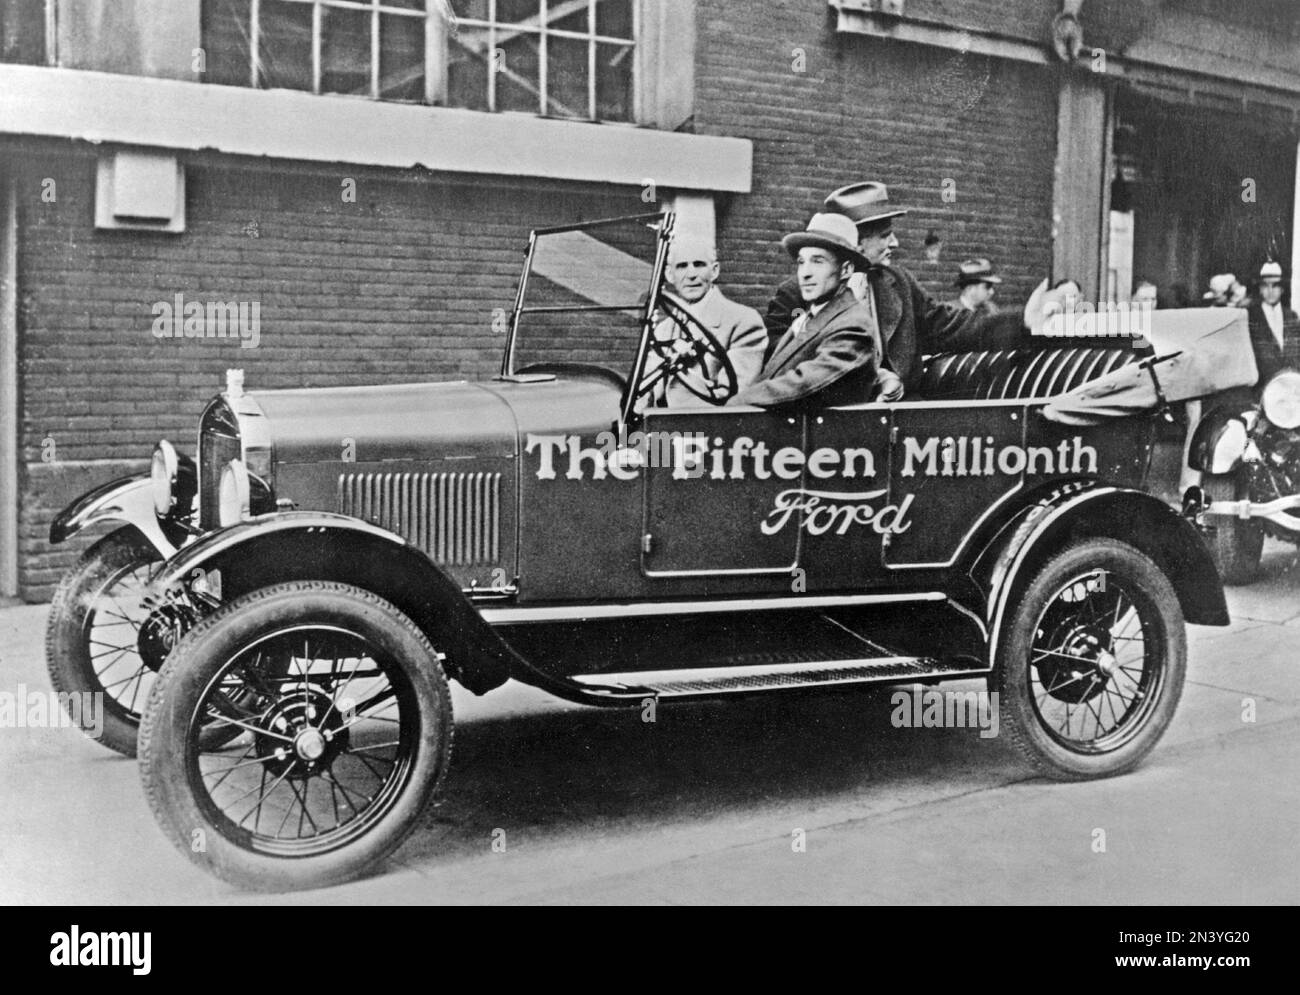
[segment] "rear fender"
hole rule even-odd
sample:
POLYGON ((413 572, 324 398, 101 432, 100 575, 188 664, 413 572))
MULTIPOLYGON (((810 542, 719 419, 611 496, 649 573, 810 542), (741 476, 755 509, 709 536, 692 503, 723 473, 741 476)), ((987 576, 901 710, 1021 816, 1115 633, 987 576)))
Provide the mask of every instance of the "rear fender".
POLYGON ((150 477, 146 474, 113 480, 84 494, 61 511, 51 523, 49 537, 51 544, 57 545, 92 525, 108 521, 117 521, 134 526, 166 560, 175 555, 178 547, 171 542, 164 533, 155 510, 150 477))
POLYGON ((1228 625, 1230 620, 1220 578, 1205 542, 1193 526, 1161 501, 1145 493, 1129 489, 1085 484, 1059 490, 1031 509, 1016 527, 995 540, 999 547, 985 551, 995 555, 988 602, 990 619, 990 649, 994 654, 1007 622, 1009 610, 1042 564, 1064 547, 1083 538, 1112 538, 1130 544, 1152 559, 1172 582, 1185 619, 1193 624, 1228 625))
POLYGON ((252 590, 292 580, 327 580, 355 585, 385 598, 416 623, 445 657, 448 671, 468 689, 480 695, 506 682, 517 656, 482 618, 455 583, 428 558, 398 535, 368 523, 338 514, 302 511, 266 515, 209 534, 176 554, 153 583, 157 595, 184 591, 196 596, 220 592, 219 600, 224 603, 252 590))

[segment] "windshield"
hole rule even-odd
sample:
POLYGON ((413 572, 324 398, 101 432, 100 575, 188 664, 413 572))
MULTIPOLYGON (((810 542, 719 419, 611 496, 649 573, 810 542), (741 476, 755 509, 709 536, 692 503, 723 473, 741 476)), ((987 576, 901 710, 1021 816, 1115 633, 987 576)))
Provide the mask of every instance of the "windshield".
POLYGON ((625 379, 636 362, 650 291, 662 270, 662 248, 671 225, 671 215, 652 214, 534 231, 531 251, 522 276, 512 338, 503 372, 518 375, 538 366, 577 363, 600 365, 625 379))

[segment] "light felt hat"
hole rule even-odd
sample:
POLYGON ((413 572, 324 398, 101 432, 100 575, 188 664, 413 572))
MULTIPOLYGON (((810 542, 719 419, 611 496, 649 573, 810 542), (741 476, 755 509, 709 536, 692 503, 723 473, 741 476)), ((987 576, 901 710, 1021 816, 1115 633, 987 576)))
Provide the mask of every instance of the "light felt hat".
POLYGON ((799 250, 806 247, 824 248, 836 253, 839 258, 851 260, 857 267, 864 269, 869 265, 867 258, 859 251, 857 244, 857 227, 846 215, 833 213, 819 213, 813 215, 805 231, 788 234, 782 238, 782 245, 792 257, 797 259, 799 250))

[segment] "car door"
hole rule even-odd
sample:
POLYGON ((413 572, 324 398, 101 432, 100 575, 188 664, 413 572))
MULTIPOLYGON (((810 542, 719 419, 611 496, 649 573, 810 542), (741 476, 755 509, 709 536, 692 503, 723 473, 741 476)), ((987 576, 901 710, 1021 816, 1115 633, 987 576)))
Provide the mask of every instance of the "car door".
POLYGON ((641 562, 644 574, 654 577, 730 574, 789 574, 798 565, 801 529, 799 499, 804 483, 804 416, 741 407, 648 410, 639 432, 629 436, 629 447, 644 453, 644 519, 641 562))
POLYGON ((946 566, 952 563, 965 540, 992 513, 1024 486, 1026 455, 1023 445, 1026 405, 1014 403, 966 402, 914 402, 894 405, 891 417, 889 483, 890 503, 902 509, 897 527, 887 538, 883 562, 893 568, 946 566))

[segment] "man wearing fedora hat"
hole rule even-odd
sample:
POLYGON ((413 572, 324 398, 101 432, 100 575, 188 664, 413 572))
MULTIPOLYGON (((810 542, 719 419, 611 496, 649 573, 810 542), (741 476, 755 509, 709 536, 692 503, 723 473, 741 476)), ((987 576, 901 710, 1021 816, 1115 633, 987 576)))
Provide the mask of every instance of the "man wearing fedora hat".
MULTIPOLYGON (((1042 287, 1030 300, 1023 316, 1006 314, 988 315, 940 303, 929 296, 906 269, 891 265, 893 251, 899 244, 891 222, 908 211, 891 206, 884 183, 860 182, 836 190, 824 200, 827 212, 848 218, 855 225, 859 258, 865 260, 850 282, 854 292, 872 314, 882 342, 881 368, 895 374, 910 391, 921 377, 921 354, 965 350, 1044 346, 1051 343, 1028 333, 1032 312, 1043 307, 1042 287)), ((804 308, 796 280, 787 280, 778 287, 765 316, 770 339, 776 340, 804 308)))
POLYGON ((1284 290, 1282 266, 1271 260, 1264 263, 1259 272, 1258 281, 1259 298, 1248 305, 1247 310, 1251 340, 1260 374, 1259 384, 1263 384, 1284 366, 1296 366, 1300 358, 1300 320, 1295 312, 1281 303, 1284 290))
POLYGON ((950 303, 952 307, 978 312, 986 316, 999 314, 997 307, 992 300, 997 285, 1003 281, 996 275, 989 260, 984 258, 968 259, 960 264, 955 284, 959 288, 959 297, 950 303))
POLYGON ((784 236, 781 243, 797 264, 795 283, 801 304, 800 314, 785 329, 755 381, 732 399, 730 403, 768 406, 804 401, 815 395, 820 404, 858 403, 901 393, 901 385, 891 373, 879 377, 880 340, 870 311, 851 290, 850 280, 856 269, 867 264, 857 245, 857 231, 852 221, 839 214, 820 213, 813 216, 805 230, 784 236))

